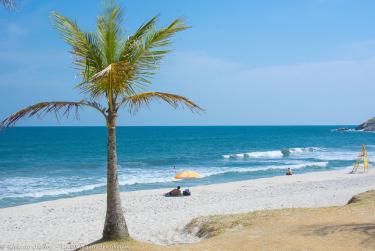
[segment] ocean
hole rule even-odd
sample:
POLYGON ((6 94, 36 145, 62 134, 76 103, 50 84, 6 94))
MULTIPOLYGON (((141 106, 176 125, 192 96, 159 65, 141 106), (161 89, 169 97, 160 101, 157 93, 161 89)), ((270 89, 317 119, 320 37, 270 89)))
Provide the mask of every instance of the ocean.
MULTIPOLYGON (((178 185, 189 188, 199 185, 245 180, 284 175, 287 168, 291 167, 294 173, 300 173, 350 168, 355 161, 361 149, 361 144, 366 144, 369 156, 370 164, 375 158, 375 133, 363 132, 344 132, 335 130, 338 126, 201 126, 151 127, 118 127, 117 132, 119 179, 122 191, 131 191, 145 189, 164 188, 168 190, 178 185), (185 169, 197 171, 204 176, 200 179, 178 181, 173 178, 176 173, 185 169)), ((92 194, 105 193, 106 177, 106 127, 16 127, 0 132, 0 208, 50 200, 92 194)))

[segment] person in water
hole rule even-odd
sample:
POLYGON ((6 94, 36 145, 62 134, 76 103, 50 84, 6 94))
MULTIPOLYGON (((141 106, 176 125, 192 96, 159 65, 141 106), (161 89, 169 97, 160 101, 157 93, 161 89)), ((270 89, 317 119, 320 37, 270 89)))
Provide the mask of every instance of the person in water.
POLYGON ((181 194, 181 189, 180 191, 181 187, 179 186, 177 186, 177 188, 172 190, 165 195, 174 196, 180 196, 181 194))
POLYGON ((286 174, 287 175, 292 175, 292 171, 291 168, 288 168, 286 174))

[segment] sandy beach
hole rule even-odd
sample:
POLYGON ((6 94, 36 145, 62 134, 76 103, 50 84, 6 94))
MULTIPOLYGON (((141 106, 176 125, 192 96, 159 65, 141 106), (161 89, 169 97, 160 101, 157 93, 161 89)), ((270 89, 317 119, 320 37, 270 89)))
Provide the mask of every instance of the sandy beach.
MULTIPOLYGON (((317 207, 335 205, 344 205, 354 195, 375 188, 375 172, 352 174, 345 170, 318 172, 253 180, 201 186, 191 188, 192 197, 168 198, 161 196, 165 189, 147 190, 122 193, 123 204, 126 218, 131 235, 134 239, 154 243, 168 245, 197 242, 200 238, 183 232, 184 226, 194 218, 200 216, 246 212, 256 210, 282 208, 317 207)), ((105 194, 85 196, 0 209, 0 249, 22 249, 67 250, 76 248, 100 239, 105 215, 105 194)))

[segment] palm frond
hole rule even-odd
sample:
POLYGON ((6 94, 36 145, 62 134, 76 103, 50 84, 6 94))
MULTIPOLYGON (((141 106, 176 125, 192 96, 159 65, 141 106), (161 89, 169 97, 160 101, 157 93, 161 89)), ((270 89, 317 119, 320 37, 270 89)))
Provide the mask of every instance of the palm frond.
POLYGON ((80 101, 82 104, 83 105, 93 108, 100 112, 106 119, 107 117, 106 112, 106 108, 102 106, 102 105, 97 102, 93 101, 81 100, 83 101, 80 101))
POLYGON ((128 61, 131 59, 135 48, 141 44, 142 45, 143 45, 145 37, 151 30, 155 29, 155 25, 158 19, 158 16, 155 16, 152 18, 147 22, 139 27, 138 29, 133 35, 129 36, 124 45, 120 53, 120 60, 124 61, 128 61))
POLYGON ((98 96, 102 94, 103 90, 107 92, 111 91, 115 94, 120 94, 120 93, 128 95, 135 94, 135 91, 131 85, 128 85, 128 80, 132 75, 134 70, 133 66, 127 63, 128 62, 121 62, 113 63, 101 71, 92 76, 89 83, 85 84, 85 89, 93 96, 98 96))
POLYGON ((121 8, 116 5, 112 5, 105 11, 104 15, 98 17, 98 22, 97 20, 98 28, 98 36, 104 56, 105 61, 105 65, 108 65, 112 63, 117 61, 118 57, 118 52, 122 37, 122 31, 121 27, 122 23, 122 15, 121 8))
POLYGON ((38 103, 27 107, 11 115, 0 122, 0 128, 13 126, 16 122, 25 117, 42 117, 49 113, 52 113, 56 115, 56 118, 63 116, 69 117, 69 116, 72 111, 74 112, 74 116, 78 119, 78 110, 84 106, 88 106, 94 108, 99 111, 105 116, 105 110, 97 103, 83 100, 79 102, 68 102, 62 101, 44 102, 38 103))
POLYGON ((16 8, 16 1, 14 0, 1 0, 1 1, 6 9, 11 10, 15 10, 16 8))
POLYGON ((128 105, 130 113, 136 113, 140 107, 144 105, 148 107, 152 100, 165 101, 174 108, 177 108, 181 106, 189 109, 190 111, 195 112, 203 111, 203 109, 197 105, 192 101, 185 97, 174 94, 158 92, 146 92, 126 97, 122 100, 121 104, 128 105))
POLYGON ((74 57, 74 64, 80 69, 85 82, 96 72, 102 70, 104 64, 102 58, 102 52, 100 48, 97 36, 95 33, 87 33, 81 30, 78 26, 76 22, 69 19, 61 15, 56 12, 52 12, 52 17, 54 22, 54 26, 60 33, 62 37, 72 48, 71 52, 74 57))
POLYGON ((163 47, 171 44, 171 42, 170 38, 172 38, 177 32, 185 30, 191 27, 185 25, 183 19, 180 18, 176 18, 168 27, 157 30, 156 30, 150 34, 150 36, 147 42, 146 41, 146 46, 149 50, 150 49, 158 47, 163 47))
POLYGON ((128 62, 134 66, 134 73, 131 80, 132 84, 139 85, 148 84, 151 80, 152 76, 156 73, 164 56, 172 50, 165 48, 171 44, 171 38, 178 32, 190 28, 185 25, 182 19, 175 19, 169 26, 157 30, 154 25, 157 19, 155 18, 150 21, 147 30, 143 31, 142 36, 135 36, 139 38, 134 41, 128 41, 134 37, 129 38, 127 42, 129 46, 124 48, 124 51, 121 53, 122 57, 121 59, 128 62))

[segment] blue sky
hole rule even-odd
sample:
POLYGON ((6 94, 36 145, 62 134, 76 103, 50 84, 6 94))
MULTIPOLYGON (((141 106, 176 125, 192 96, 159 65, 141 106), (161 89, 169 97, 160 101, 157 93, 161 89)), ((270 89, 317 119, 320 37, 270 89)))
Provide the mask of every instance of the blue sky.
MULTIPOLYGON (((174 110, 166 105, 154 103, 151 110, 143 109, 133 117, 123 110, 118 121, 120 125, 263 125, 358 124, 375 115, 372 101, 375 93, 375 0, 315 0, 219 1, 131 0, 119 2, 124 6, 124 29, 130 33, 154 15, 160 14, 160 26, 166 25, 176 17, 182 16, 193 28, 180 34, 175 38, 174 51, 165 61, 150 90, 166 91, 187 96, 205 108, 206 112, 199 115, 182 110, 174 110)), ((72 59, 69 50, 51 25, 50 14, 52 10, 75 19, 86 31, 95 29, 96 16, 100 10, 101 1, 88 0, 40 1, 20 0, 18 11, 12 13, 0 8, 0 119, 27 105, 46 100, 79 100, 83 97, 74 87, 79 81, 71 63, 72 59)), ((62 119, 60 125, 104 125, 101 117, 88 110, 81 113, 80 120, 62 119)), ((47 116, 44 120, 30 119, 23 120, 19 125, 58 125, 53 116, 47 116)))

